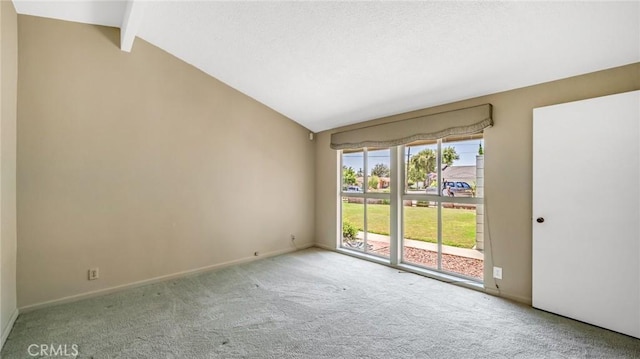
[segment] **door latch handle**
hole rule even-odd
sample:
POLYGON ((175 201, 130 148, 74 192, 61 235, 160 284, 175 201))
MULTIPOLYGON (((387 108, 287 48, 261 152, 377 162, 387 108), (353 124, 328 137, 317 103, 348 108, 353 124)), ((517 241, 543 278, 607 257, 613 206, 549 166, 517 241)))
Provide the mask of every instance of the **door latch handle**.
POLYGON ((543 217, 539 217, 536 219, 537 223, 543 223, 545 221, 543 217))

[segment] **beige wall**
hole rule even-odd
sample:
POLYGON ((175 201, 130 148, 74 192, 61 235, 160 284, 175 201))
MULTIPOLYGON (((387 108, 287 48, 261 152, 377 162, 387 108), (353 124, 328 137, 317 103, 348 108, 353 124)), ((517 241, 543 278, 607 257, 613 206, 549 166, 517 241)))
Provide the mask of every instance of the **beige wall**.
POLYGON ((253 256, 255 250, 263 254, 294 249, 289 234, 296 234, 298 247, 313 242, 314 226, 315 144, 308 139, 308 130, 270 109, 144 41, 137 39, 131 54, 118 49, 119 30, 20 15, 18 24, 20 45, 18 95, 18 303, 20 307, 253 256), (100 267, 100 280, 87 281, 87 269, 100 267))
MULTIPOLYGON (((640 89, 640 63, 631 65, 515 90, 495 94, 372 121, 343 128, 348 129, 412 117, 487 103, 493 104, 495 126, 485 131, 485 191, 486 203, 485 210, 488 226, 485 230, 485 285, 489 291, 496 292, 490 269, 494 264, 503 268, 503 279, 499 283, 501 295, 525 302, 531 302, 531 258, 532 238, 531 234, 532 200, 532 108, 640 89)), ((322 246, 335 247, 337 230, 336 219, 338 215, 336 202, 338 165, 336 152, 329 147, 331 130, 317 135, 316 164, 317 181, 316 194, 316 242, 322 246)))
POLYGON ((17 15, 11 1, 1 1, 0 6, 0 103, 0 257, 1 261, 0 270, 0 337, 4 339, 10 330, 9 326, 16 313, 16 151, 16 122, 18 58, 17 15))

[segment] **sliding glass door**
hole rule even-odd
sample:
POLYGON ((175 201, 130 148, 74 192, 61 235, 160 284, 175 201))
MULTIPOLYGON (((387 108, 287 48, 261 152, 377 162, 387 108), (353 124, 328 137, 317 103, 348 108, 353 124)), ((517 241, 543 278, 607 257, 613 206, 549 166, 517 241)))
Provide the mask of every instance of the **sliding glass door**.
POLYGON ((479 281, 483 279, 484 221, 483 203, 484 185, 484 142, 481 134, 410 143, 390 149, 361 149, 343 152, 341 157, 342 185, 340 196, 342 236, 340 243, 342 248, 389 259, 392 264, 402 264, 463 277, 479 281), (401 184, 391 192, 393 178, 398 178, 401 184), (391 152, 398 157, 391 161, 391 152), (397 225, 391 225, 396 217, 397 225))
POLYGON ((483 279, 483 251, 482 234, 483 230, 482 213, 484 154, 482 135, 460 137, 412 143, 403 147, 403 159, 404 191, 402 195, 402 262, 408 264, 479 280, 483 279))

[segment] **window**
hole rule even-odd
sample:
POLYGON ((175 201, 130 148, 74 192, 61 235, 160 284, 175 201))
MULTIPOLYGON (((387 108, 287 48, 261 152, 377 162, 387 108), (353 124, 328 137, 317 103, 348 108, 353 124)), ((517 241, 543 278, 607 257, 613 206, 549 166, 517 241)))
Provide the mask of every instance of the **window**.
POLYGON ((389 259, 390 235, 390 220, 391 216, 390 207, 390 188, 391 184, 390 167, 390 149, 366 149, 343 152, 341 164, 342 172, 341 181, 342 185, 341 196, 341 215, 342 235, 340 243, 341 247, 389 259))
POLYGON ((342 152, 342 190, 341 199, 342 238, 340 244, 342 248, 390 259, 393 264, 403 263, 418 268, 441 272, 479 281, 483 279, 483 248, 484 141, 481 133, 410 143, 406 145, 385 149, 368 148, 342 152), (399 189, 391 191, 393 177, 401 180, 399 189), (390 257, 391 253, 397 253, 397 263, 390 257), (397 218, 397 226, 392 226, 393 218, 397 218), (398 156, 391 162, 391 156, 398 156), (392 227, 397 233, 392 233, 392 227))

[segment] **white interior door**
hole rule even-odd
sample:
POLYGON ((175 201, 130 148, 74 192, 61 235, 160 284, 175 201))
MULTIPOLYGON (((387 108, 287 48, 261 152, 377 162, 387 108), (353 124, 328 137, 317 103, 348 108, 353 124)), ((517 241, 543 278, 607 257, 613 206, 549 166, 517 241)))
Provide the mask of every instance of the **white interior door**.
POLYGON ((610 96, 534 109, 533 134, 533 306, 548 311, 640 338, 640 90, 610 96), (537 218, 545 219, 541 224, 537 218))

